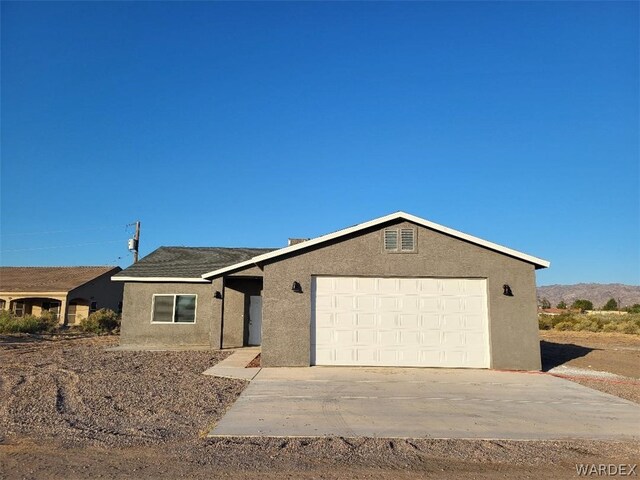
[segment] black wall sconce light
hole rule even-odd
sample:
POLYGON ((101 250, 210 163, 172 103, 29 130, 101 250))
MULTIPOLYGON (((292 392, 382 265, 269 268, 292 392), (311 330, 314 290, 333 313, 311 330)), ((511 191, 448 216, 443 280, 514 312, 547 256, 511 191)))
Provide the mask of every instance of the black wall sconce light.
POLYGON ((214 298, 218 299, 222 299, 222 293, 219 291, 215 291, 214 296, 214 298))
POLYGON ((504 284, 503 287, 503 294, 506 296, 513 296, 513 293, 510 286, 508 284, 504 284))
POLYGON ((303 291, 300 283, 296 281, 294 281, 291 288, 293 292, 298 293, 303 293, 303 291))

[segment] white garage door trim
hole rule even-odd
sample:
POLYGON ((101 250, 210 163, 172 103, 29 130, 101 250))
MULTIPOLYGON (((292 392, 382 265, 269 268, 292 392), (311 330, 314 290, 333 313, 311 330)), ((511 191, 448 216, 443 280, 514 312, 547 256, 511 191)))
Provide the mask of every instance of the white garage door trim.
POLYGON ((393 366, 490 368, 490 349, 486 279, 460 278, 336 277, 314 276, 312 280, 311 345, 311 365, 393 366))

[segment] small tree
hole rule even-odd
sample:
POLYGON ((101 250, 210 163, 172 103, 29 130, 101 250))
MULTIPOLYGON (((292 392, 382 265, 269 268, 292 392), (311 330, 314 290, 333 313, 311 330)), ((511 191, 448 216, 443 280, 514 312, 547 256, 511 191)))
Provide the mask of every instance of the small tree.
POLYGON ((541 306, 544 310, 545 309, 551 308, 551 304, 547 298, 542 298, 541 302, 541 306))
POLYGON ((567 307, 567 305, 565 301, 563 300, 557 304, 556 308, 561 309, 566 309, 567 307))
POLYGON ((629 307, 628 306, 626 310, 630 313, 640 313, 640 304, 633 304, 633 305, 629 307))
POLYGON ((609 311, 614 311, 618 309, 618 305, 615 299, 614 298, 610 298, 607 302, 602 308, 602 310, 609 311))
POLYGON ((593 304, 591 301, 582 299, 576 299, 571 306, 572 309, 577 309, 583 312, 586 310, 593 310, 593 304))

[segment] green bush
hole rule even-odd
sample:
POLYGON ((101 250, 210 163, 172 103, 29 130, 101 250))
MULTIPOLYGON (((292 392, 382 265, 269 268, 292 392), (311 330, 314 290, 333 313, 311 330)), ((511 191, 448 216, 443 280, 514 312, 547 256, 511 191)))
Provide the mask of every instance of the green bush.
POLYGON ((89 317, 80 321, 80 327, 84 332, 99 333, 111 333, 120 328, 120 319, 114 311, 107 309, 101 309, 89 315, 89 317))
POLYGON ((4 310, 0 311, 0 333, 38 333, 51 331, 58 326, 58 320, 54 315, 47 312, 40 317, 38 317, 31 315, 26 315, 21 317, 17 317, 11 312, 4 310))

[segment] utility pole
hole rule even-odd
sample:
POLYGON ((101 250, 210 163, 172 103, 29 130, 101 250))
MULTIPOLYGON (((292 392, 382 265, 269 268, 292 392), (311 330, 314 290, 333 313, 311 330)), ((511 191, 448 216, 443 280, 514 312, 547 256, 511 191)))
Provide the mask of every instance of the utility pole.
POLYGON ((134 264, 138 261, 139 249, 140 227, 140 221, 136 221, 136 226, 134 238, 133 260, 134 264))
MULTIPOLYGON (((135 221, 135 232, 134 237, 128 240, 128 249, 133 252, 133 263, 136 263, 138 260, 139 247, 140 229, 140 221, 135 221)), ((131 224, 127 225, 131 227, 131 224)))

